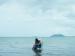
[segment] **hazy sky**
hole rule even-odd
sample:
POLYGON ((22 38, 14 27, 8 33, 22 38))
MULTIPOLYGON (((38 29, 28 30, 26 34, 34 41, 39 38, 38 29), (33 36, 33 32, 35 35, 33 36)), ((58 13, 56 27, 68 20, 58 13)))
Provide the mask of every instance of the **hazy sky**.
POLYGON ((0 36, 50 36, 52 34, 61 33, 65 35, 75 35, 75 0, 0 0, 0 36))

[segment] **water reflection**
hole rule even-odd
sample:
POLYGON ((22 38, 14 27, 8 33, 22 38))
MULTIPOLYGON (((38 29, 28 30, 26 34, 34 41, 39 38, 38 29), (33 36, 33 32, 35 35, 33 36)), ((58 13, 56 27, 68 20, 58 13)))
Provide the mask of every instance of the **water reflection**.
POLYGON ((41 53, 36 53, 35 56, 42 56, 41 53))

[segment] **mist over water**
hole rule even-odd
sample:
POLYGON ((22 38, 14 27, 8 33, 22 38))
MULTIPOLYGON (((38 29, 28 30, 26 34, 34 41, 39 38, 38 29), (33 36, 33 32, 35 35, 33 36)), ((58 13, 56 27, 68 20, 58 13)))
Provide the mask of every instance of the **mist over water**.
MULTIPOLYGON (((26 38, 18 37, 20 38, 17 37, 13 38, 15 37, 10 38, 12 37, 3 37, 5 38, 0 38, 0 56, 35 56, 35 54, 32 50, 32 46, 34 42, 35 38, 36 37, 29 37, 31 38, 25 37, 26 38)), ((43 41, 43 53, 42 51, 41 56, 75 56, 75 52, 74 54, 75 50, 75 37, 59 37, 61 38, 56 37, 56 38, 45 37, 40 39, 43 41)))
MULTIPOLYGON (((20 38, 16 37, 15 38, 13 37, 3 37, 5 38, 0 38, 0 56, 35 56, 35 54, 32 50, 32 46, 34 42, 35 38, 36 37, 18 37, 20 38)), ((75 50, 75 37, 66 37, 62 38, 64 37, 61 37, 57 38, 59 37, 54 38, 44 37, 45 38, 41 38, 43 42, 43 51, 41 55, 42 56, 75 56, 75 52, 74 54, 75 50)))

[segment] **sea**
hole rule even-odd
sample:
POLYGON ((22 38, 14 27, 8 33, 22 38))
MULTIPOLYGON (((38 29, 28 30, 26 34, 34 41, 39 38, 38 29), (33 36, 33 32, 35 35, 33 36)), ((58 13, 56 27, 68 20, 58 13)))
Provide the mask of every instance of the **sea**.
MULTIPOLYGON (((0 37, 0 56, 38 56, 32 51, 32 47, 34 43, 35 39, 35 37, 0 37)), ((75 56, 75 37, 73 36, 74 37, 70 36, 66 36, 68 37, 40 37, 41 40, 43 45, 42 46, 42 52, 40 56, 75 56)))

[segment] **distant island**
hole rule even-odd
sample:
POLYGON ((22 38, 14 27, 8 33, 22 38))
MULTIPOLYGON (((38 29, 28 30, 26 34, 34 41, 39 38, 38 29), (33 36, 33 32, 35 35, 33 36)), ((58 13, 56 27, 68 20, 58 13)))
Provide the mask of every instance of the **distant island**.
POLYGON ((64 37, 64 35, 62 34, 54 34, 50 37, 64 37))

